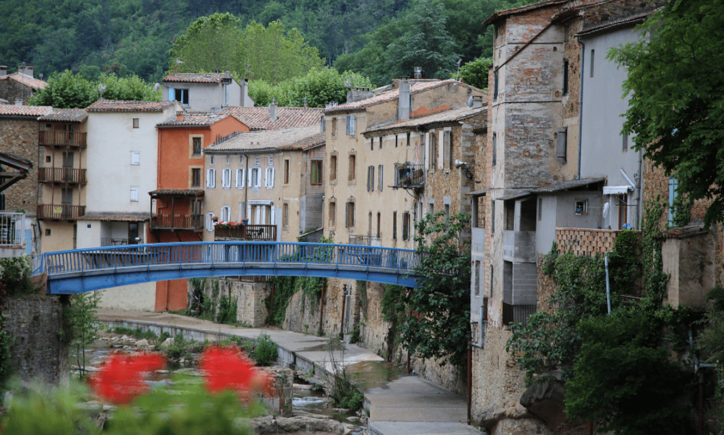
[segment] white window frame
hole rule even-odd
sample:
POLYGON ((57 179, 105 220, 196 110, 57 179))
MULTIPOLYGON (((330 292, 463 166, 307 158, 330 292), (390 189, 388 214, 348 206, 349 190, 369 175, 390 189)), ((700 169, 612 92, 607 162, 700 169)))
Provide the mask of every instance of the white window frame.
POLYGON ((231 169, 229 168, 225 168, 223 169, 222 170, 222 188, 227 189, 231 188, 231 169))
POLYGON ((213 212, 208 212, 206 215, 206 230, 209 232, 213 232, 214 230, 213 220, 214 214, 213 212))
POLYGON ((215 188, 215 168, 207 168, 206 177, 206 187, 210 189, 211 189, 215 188))
POLYGON ((248 186, 251 187, 260 187, 260 167, 257 166, 255 167, 250 168, 248 176, 248 186))
POLYGON ((240 189, 245 187, 245 169, 243 168, 238 168, 236 171, 236 187, 240 189))
POLYGON ((139 166, 140 164, 140 152, 138 151, 131 151, 131 159, 130 164, 133 166, 139 166))
POLYGON ((131 186, 130 189, 130 201, 133 202, 139 202, 139 188, 136 186, 131 186))
POLYGON ((220 214, 220 221, 225 222, 230 222, 231 220, 231 207, 227 205, 223 205, 221 209, 220 214))
POLYGON ((265 171, 265 187, 268 189, 272 189, 274 186, 274 182, 275 168, 271 167, 267 167, 265 171))

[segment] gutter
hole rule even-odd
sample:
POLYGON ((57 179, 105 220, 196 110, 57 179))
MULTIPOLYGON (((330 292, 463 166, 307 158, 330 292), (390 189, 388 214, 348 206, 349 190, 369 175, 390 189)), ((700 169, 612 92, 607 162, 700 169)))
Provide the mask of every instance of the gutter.
POLYGON ((582 147, 582 132, 583 110, 583 95, 585 71, 585 44, 577 35, 576 37, 581 47, 581 65, 580 72, 579 95, 579 121, 578 148, 578 163, 576 179, 581 179, 581 165, 582 157, 581 159, 582 147))

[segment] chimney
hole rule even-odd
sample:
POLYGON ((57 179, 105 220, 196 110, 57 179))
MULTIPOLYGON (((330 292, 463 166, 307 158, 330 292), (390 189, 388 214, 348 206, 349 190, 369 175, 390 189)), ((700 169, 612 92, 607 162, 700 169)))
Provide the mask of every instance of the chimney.
POLYGON ((415 66, 413 70, 414 75, 414 79, 421 79, 422 77, 422 67, 418 66, 415 66))
POLYGON ((221 80, 222 84, 226 85, 230 85, 232 82, 232 76, 230 72, 231 71, 226 70, 221 78, 221 80))
POLYGON ((474 108, 478 108, 483 107, 483 96, 478 95, 474 95, 473 97, 472 95, 472 103, 471 107, 474 108))
POLYGON ((240 104, 242 107, 253 106, 254 104, 253 99, 250 104, 246 104, 249 102, 250 98, 248 94, 248 79, 243 79, 241 83, 240 82, 241 89, 240 104))
POLYGON ((7 69, 8 67, 4 65, 0 65, 0 77, 3 77, 7 76, 7 69))
POLYGON ((34 77, 34 67, 31 65, 24 65, 20 64, 19 66, 18 64, 18 72, 22 74, 26 75, 30 77, 34 77))
POLYGON ((269 117, 271 121, 276 121, 277 117, 277 108, 276 99, 274 98, 273 97, 272 101, 268 107, 269 113, 269 117))
POLYGON ((398 121, 401 120, 409 119, 410 115, 411 107, 411 102, 410 83, 406 80, 402 79, 399 83, 399 89, 398 112, 398 121))
POLYGON ((176 120, 178 121, 182 121, 183 119, 183 111, 177 111, 176 114, 176 120))

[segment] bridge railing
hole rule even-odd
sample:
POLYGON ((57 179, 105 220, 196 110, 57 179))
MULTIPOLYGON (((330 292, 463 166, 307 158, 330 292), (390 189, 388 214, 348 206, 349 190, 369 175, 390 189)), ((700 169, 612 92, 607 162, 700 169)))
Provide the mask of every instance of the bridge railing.
POLYGON ((392 269, 401 274, 414 274, 415 266, 419 264, 418 254, 412 250, 354 245, 310 243, 230 241, 226 242, 171 243, 113 246, 44 253, 40 257, 35 273, 60 274, 138 266, 198 264, 207 264, 212 266, 235 265, 250 263, 262 263, 280 265, 286 263, 319 264, 381 268, 392 269))

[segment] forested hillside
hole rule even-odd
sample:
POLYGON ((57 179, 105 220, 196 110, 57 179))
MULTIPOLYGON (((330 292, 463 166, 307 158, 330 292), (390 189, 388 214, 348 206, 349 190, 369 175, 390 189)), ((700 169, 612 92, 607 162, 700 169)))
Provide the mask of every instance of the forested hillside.
POLYGON ((295 1, 229 0, 4 0, 0 4, 0 28, 4 29, 0 43, 0 62, 13 68, 19 63, 30 63, 46 77, 55 72, 71 69, 93 80, 102 72, 112 72, 121 76, 136 74, 147 80, 158 81, 169 67, 172 43, 199 17, 219 12, 231 12, 245 25, 255 21, 265 25, 279 19, 287 29, 296 28, 310 46, 315 47, 328 65, 335 64, 341 70, 354 70, 369 76, 378 84, 420 62, 403 54, 423 48, 430 53, 421 53, 422 59, 431 59, 435 66, 424 67, 426 76, 443 75, 455 70, 458 58, 465 62, 490 53, 491 38, 484 34, 482 21, 495 10, 526 2, 518 0, 302 0, 295 1))

